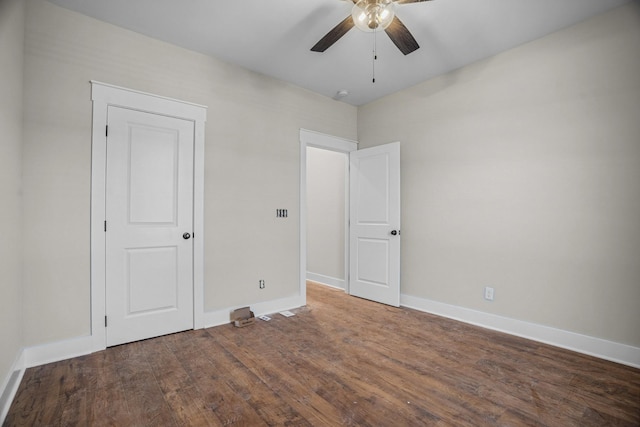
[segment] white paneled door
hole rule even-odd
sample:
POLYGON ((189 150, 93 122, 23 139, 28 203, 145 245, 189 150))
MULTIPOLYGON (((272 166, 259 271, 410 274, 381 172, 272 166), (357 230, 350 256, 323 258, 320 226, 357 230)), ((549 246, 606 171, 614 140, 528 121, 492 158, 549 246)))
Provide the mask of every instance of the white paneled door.
POLYGON ((107 347, 193 328, 193 175, 194 125, 192 121, 110 106, 108 112, 106 199, 106 327, 107 347))
POLYGON ((400 142, 350 152, 350 279, 349 294, 398 307, 400 302, 400 142))

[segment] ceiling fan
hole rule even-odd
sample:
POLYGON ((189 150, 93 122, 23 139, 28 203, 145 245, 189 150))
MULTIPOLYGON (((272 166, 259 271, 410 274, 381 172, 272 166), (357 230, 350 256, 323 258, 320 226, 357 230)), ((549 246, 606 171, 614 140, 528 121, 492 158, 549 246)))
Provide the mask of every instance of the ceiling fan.
POLYGON ((418 49, 419 45, 410 32, 395 14, 395 4, 401 4, 421 2, 431 0, 351 0, 354 4, 351 15, 346 18, 336 26, 311 48, 311 51, 318 52, 323 52, 335 43, 351 29, 355 26, 363 31, 370 32, 384 30, 392 41, 404 55, 406 55, 418 49))

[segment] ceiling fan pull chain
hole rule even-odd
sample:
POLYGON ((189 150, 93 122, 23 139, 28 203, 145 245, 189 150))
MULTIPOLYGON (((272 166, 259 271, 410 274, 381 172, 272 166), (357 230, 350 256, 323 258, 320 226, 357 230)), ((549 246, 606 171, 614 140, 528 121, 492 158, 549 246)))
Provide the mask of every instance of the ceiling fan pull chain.
POLYGON ((375 83, 375 63, 377 59, 377 51, 376 38, 377 32, 375 28, 373 31, 373 50, 372 71, 372 83, 375 83))

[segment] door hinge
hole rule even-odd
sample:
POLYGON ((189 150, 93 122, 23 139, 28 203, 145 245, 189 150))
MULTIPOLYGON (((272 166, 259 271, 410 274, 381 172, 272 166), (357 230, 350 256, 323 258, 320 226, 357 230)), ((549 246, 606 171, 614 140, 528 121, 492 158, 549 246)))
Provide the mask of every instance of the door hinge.
POLYGON ((107 222, 105 219, 104 224, 104 232, 108 231, 107 230, 107 222))
POLYGON ((107 327, 107 316, 105 316, 105 327, 107 327))
POLYGON ((108 137, 108 125, 106 125, 105 128, 105 137, 108 137))

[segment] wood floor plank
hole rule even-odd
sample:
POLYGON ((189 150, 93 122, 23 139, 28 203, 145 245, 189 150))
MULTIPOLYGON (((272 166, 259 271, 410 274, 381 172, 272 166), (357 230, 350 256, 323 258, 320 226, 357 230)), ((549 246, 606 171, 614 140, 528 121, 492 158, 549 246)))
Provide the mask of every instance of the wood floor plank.
POLYGON ((27 369, 24 375, 13 402, 10 411, 5 420, 5 425, 33 425, 50 423, 52 419, 52 415, 58 402, 59 381, 56 377, 56 369, 55 364, 41 366, 27 369))
MULTIPOLYGON (((202 396, 208 409, 221 421, 222 425, 249 425, 262 426, 267 425, 246 400, 237 394, 225 381, 226 373, 216 369, 209 359, 204 351, 207 341, 206 331, 199 331, 193 335, 193 339, 199 342, 200 354, 194 357, 186 358, 182 361, 184 368, 202 396)), ((222 352, 219 348, 216 353, 222 352)))
MULTIPOLYGON (((272 342, 267 343, 259 340, 252 340, 256 351, 263 354, 273 347, 273 342, 278 342, 289 351, 277 353, 276 357, 292 371, 305 379, 305 386, 331 404, 341 410, 347 423, 361 424, 367 409, 366 403, 359 399, 354 400, 354 396, 359 396, 359 393, 370 387, 366 385, 354 388, 356 381, 351 378, 339 378, 331 367, 314 363, 312 358, 305 358, 298 352, 296 347, 283 342, 285 337, 281 336, 272 337, 272 342)), ((382 414, 370 409, 369 415, 383 422, 382 414)), ((316 355, 322 355, 318 351, 316 355)))
POLYGON ((341 425, 343 417, 339 410, 313 391, 311 387, 306 383, 306 377, 299 375, 281 360, 270 356, 275 355, 276 346, 271 346, 272 352, 265 351, 258 358, 251 345, 258 340, 253 338, 249 344, 237 339, 241 335, 236 333, 229 328, 221 328, 211 335, 216 340, 226 349, 232 353, 262 381, 267 384, 296 411, 306 418, 311 425, 341 425))
MULTIPOLYGON (((410 404, 411 400, 416 401, 417 395, 402 389, 397 377, 387 377, 381 381, 377 379, 387 371, 380 366, 381 359, 375 361, 364 355, 358 355, 357 349, 349 349, 348 353, 353 356, 348 358, 335 357, 340 354, 339 347, 344 345, 338 334, 331 334, 323 335, 318 331, 302 326, 297 320, 303 321, 304 315, 293 321, 289 321, 277 326, 272 333, 277 335, 276 341, 280 342, 287 340, 285 346, 294 356, 291 362, 295 364, 297 371, 308 373, 311 378, 324 378, 330 383, 338 383, 350 384, 349 388, 352 394, 359 397, 359 408, 382 423, 391 422, 390 418, 397 422, 407 424, 414 424, 420 420, 430 419, 434 421, 438 418, 419 407, 410 404), (312 350, 314 357, 304 357, 310 348, 310 344, 305 337, 310 331, 312 336, 325 342, 322 347, 315 346, 312 350), (394 412, 386 411, 387 407, 394 407, 394 412), (332 360, 330 364, 319 362, 325 360, 332 360), (379 401, 384 401, 388 405, 379 405, 379 401), (380 409, 385 412, 379 414, 380 409)), ((316 387, 322 387, 321 383, 316 387)))
POLYGON ((131 419, 128 405, 123 386, 119 378, 117 371, 117 365, 120 363, 116 356, 117 350, 111 349, 105 351, 92 354, 88 360, 93 368, 95 377, 94 386, 87 390, 87 417, 86 424, 80 421, 75 425, 106 426, 119 426, 126 425, 131 419))
POLYGON ((177 424, 169 405, 165 401, 152 369, 145 355, 149 346, 148 342, 142 341, 112 348, 116 358, 128 362, 116 365, 116 371, 124 390, 131 423, 135 425, 152 425, 173 426, 177 424))
POLYGON ((296 316, 287 318, 275 313, 271 320, 240 329, 229 325, 171 335, 110 348, 106 351, 26 370, 4 426, 59 425, 116 426, 269 426, 273 425, 318 426, 595 426, 640 426, 640 370, 607 361, 409 309, 390 307, 348 296, 343 292, 310 283, 307 290, 308 306, 295 310, 296 316))
MULTIPOLYGON (((400 394, 405 398, 394 402, 395 408, 401 408, 409 402, 413 402, 412 408, 418 411, 414 414, 421 420, 442 418, 461 425, 477 425, 478 420, 494 419, 497 415, 490 412, 486 413, 477 413, 478 406, 473 404, 476 398, 470 394, 462 395, 462 390, 458 390, 457 397, 463 397, 467 409, 454 404, 446 395, 452 391, 452 387, 426 372, 419 372, 413 364, 408 364, 405 352, 396 350, 400 347, 390 347, 382 346, 378 343, 370 344, 376 341, 376 333, 372 331, 369 337, 374 339, 361 340, 350 338, 342 338, 339 346, 351 346, 346 352, 354 356, 343 362, 344 368, 347 372, 367 372, 367 380, 373 382, 377 390, 385 390, 390 394, 400 394), (441 390, 448 390, 444 394, 441 390)), ((325 330, 331 331, 332 326, 325 324, 325 330)), ((328 332, 327 336, 339 335, 339 333, 328 332)), ((338 329, 347 330, 338 325, 338 329)))
MULTIPOLYGON (((427 384, 431 379, 436 377, 431 375, 432 370, 437 371, 438 367, 433 364, 431 359, 428 364, 424 365, 424 369, 419 369, 415 362, 410 362, 406 349, 393 342, 376 342, 376 332, 371 332, 368 339, 362 339, 355 337, 345 337, 339 345, 349 345, 355 348, 350 349, 349 354, 358 355, 358 349, 364 350, 357 364, 366 365, 368 361, 373 360, 384 364, 384 369, 380 369, 376 371, 375 366, 365 366, 366 372, 375 372, 377 376, 392 371, 395 373, 387 380, 396 382, 404 376, 414 376, 419 375, 423 377, 422 383, 431 391, 430 396, 436 395, 439 389, 448 389, 446 384, 440 380, 436 383, 427 384)), ((322 326, 329 331, 328 336, 339 334, 339 331, 333 330, 329 324, 322 326)), ((425 389, 420 387, 417 391, 419 395, 424 395, 425 389)), ((351 369, 357 369, 358 365, 354 365, 351 369)), ((420 363, 419 357, 416 363, 420 363)), ((339 324, 337 328, 342 328, 339 324)), ((311 324, 307 327, 312 328, 311 324)))
POLYGON ((205 354, 210 355, 209 360, 214 370, 223 373, 221 380, 240 397, 250 404, 267 425, 282 425, 289 423, 302 426, 309 425, 288 403, 283 400, 265 383, 258 378, 252 371, 230 352, 221 346, 207 333, 207 340, 203 342, 202 348, 205 354))
POLYGON ((180 362, 181 353, 172 351, 169 347, 173 336, 168 336, 148 341, 149 363, 155 375, 166 402, 171 409, 178 425, 189 426, 193 425, 202 426, 219 426, 223 424, 215 417, 209 416, 206 411, 206 406, 196 387, 192 384, 192 380, 180 362))

